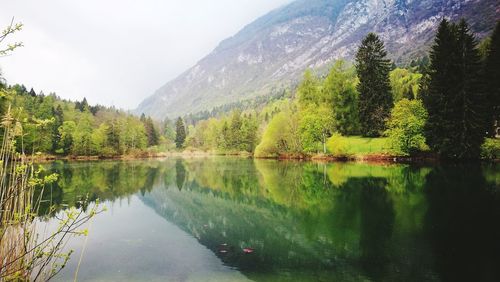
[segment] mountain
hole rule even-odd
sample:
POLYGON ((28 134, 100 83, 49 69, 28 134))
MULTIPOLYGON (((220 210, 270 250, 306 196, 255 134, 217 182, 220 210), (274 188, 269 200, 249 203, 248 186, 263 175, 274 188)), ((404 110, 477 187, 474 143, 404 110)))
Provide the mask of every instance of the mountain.
POLYGON ((136 110, 137 114, 144 113, 160 119, 167 117, 171 118, 190 113, 195 113, 228 103, 278 92, 297 83, 306 67, 322 72, 336 59, 343 58, 348 60, 352 59, 361 40, 369 32, 377 32, 385 42, 390 57, 397 63, 404 63, 411 59, 425 55, 433 39, 437 26, 443 17, 455 20, 466 18, 479 39, 489 34, 500 17, 500 1, 495 0, 303 0, 298 0, 271 12, 248 25, 234 36, 221 42, 217 48, 193 67, 159 89, 153 95, 142 102, 136 110))

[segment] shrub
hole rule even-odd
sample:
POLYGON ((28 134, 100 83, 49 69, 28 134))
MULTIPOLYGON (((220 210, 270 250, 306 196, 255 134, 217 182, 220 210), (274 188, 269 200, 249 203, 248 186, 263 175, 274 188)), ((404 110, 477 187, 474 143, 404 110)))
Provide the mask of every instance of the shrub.
POLYGON ((389 143, 394 152, 398 154, 407 155, 414 153, 414 152, 426 149, 424 131, 424 127, 427 120, 428 114, 420 100, 413 100, 403 99, 397 102, 391 112, 391 115, 387 123, 388 130, 386 132, 389 138, 389 143))
POLYGON ((484 159, 488 159, 492 160, 496 159, 500 159, 500 139, 487 138, 481 148, 481 158, 484 159))

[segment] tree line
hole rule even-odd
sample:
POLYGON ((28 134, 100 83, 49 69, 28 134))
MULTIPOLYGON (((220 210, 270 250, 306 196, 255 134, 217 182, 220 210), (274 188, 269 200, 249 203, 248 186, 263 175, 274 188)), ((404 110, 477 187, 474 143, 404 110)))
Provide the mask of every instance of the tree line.
POLYGON ((496 125, 500 119, 499 42, 500 26, 498 22, 491 36, 479 43, 464 20, 454 24, 445 19, 440 24, 428 56, 413 61, 405 68, 397 68, 388 58, 383 41, 375 33, 370 33, 362 40, 355 57, 355 64, 351 65, 341 60, 335 62, 326 77, 318 77, 310 70, 306 71, 295 92, 276 100, 272 100, 262 109, 234 110, 231 114, 199 121, 186 127, 182 118, 178 118, 176 129, 178 137, 176 144, 178 148, 192 147, 209 150, 254 152, 256 156, 264 157, 277 156, 285 154, 296 155, 315 153, 328 153, 328 140, 337 135, 348 136, 362 136, 368 138, 386 137, 395 154, 407 155, 422 151, 429 150, 445 158, 461 159, 466 158, 478 158, 486 138, 496 136, 496 125))
POLYGON ((123 111, 98 105, 94 106, 89 105, 86 99, 74 102, 61 99, 54 94, 46 95, 42 92, 37 94, 32 88, 29 92, 25 86, 16 84, 11 87, 4 83, 0 85, 1 98, 0 103, 0 113, 3 117, 7 111, 17 122, 17 132, 16 145, 18 153, 22 151, 30 154, 39 152, 49 154, 65 156, 111 156, 142 153, 150 147, 159 145, 163 140, 157 125, 150 117, 143 116, 139 118, 123 111))

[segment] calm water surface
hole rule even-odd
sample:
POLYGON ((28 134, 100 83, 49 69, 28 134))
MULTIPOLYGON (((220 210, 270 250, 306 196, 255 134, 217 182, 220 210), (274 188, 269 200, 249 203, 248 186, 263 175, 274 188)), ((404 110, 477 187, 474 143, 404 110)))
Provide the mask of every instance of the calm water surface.
MULTIPOLYGON (((155 161, 66 163, 58 162, 44 166, 60 175, 58 182, 51 186, 50 198, 61 207, 75 205, 82 197, 99 198, 108 209, 93 220, 78 277, 80 281, 387 281, 500 281, 500 165, 487 165, 416 167, 406 165, 324 164, 226 158, 216 158, 174 159, 155 161), (254 253, 244 253, 243 248, 252 248, 254 253)), ((85 240, 81 239, 69 241, 67 247, 76 250, 68 265, 55 280, 72 281, 85 240)))

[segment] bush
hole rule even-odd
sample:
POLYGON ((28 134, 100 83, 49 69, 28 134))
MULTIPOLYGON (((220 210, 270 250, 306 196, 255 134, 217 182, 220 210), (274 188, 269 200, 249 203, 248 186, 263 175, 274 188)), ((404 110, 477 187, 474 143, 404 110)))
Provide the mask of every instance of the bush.
POLYGON ((500 139, 487 138, 481 148, 481 158, 484 159, 488 159, 492 160, 496 159, 500 159, 500 139))
POLYGON ((391 112, 391 115, 387 123, 388 130, 386 132, 389 138, 389 143, 394 152, 398 154, 407 155, 411 154, 417 151, 425 150, 426 148, 424 132, 424 127, 428 117, 427 111, 420 100, 413 100, 403 99, 397 102, 391 112))
POLYGON ((300 152, 302 147, 298 135, 298 116, 293 112, 288 110, 275 115, 266 128, 263 135, 260 143, 255 150, 255 156, 260 158, 271 157, 276 157, 284 153, 296 153, 300 152))

